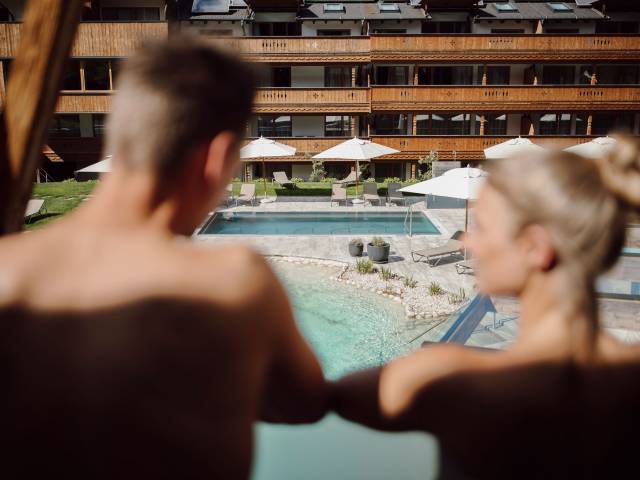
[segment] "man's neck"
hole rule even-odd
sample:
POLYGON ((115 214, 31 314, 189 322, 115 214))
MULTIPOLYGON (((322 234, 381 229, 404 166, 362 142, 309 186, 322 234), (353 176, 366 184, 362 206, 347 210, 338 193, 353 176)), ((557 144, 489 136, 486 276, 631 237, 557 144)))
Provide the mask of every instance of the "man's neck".
POLYGON ((93 198, 74 213, 70 220, 81 223, 94 229, 114 231, 122 230, 143 229, 155 230, 159 233, 171 233, 171 222, 175 212, 171 200, 157 201, 157 184, 151 175, 144 172, 138 172, 119 169, 114 169, 98 184, 93 193, 93 198))

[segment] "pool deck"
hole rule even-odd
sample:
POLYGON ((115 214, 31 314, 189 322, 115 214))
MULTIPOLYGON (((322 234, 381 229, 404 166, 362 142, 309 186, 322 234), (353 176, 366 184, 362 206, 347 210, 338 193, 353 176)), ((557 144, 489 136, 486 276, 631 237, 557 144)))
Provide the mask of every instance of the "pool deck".
MULTIPOLYGON (((463 258, 461 256, 444 259, 437 267, 431 267, 423 262, 412 262, 411 251, 439 245, 445 242, 455 231, 464 229, 464 209, 426 209, 424 202, 413 204, 413 211, 426 211, 428 217, 440 231, 440 235, 382 235, 391 245, 390 261, 387 266, 396 274, 414 277, 417 281, 438 283, 446 290, 457 291, 462 287, 470 294, 475 284, 473 276, 457 274, 454 264, 463 258)), ((274 255, 308 257, 352 263, 356 260, 348 255, 348 243, 351 238, 361 238, 366 241, 375 235, 304 235, 287 236, 271 235, 248 235, 244 236, 232 235, 196 235, 195 239, 200 242, 215 244, 235 243, 239 241, 251 246, 264 255, 274 255)), ((406 212, 407 207, 391 206, 330 206, 328 201, 279 201, 252 207, 248 205, 217 210, 223 212, 351 212, 357 211, 376 212, 406 212)))

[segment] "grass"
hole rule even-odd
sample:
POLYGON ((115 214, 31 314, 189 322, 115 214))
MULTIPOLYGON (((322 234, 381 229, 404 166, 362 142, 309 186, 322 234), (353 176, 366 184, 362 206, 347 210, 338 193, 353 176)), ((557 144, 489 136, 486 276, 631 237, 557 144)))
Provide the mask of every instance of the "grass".
MULTIPOLYGON (((44 206, 46 213, 33 217, 29 224, 24 225, 26 230, 36 229, 53 221, 77 207, 82 201, 90 195, 97 184, 97 181, 77 182, 73 180, 44 183, 34 185, 33 197, 46 199, 44 206)), ((275 184, 267 180, 267 196, 320 196, 331 197, 331 184, 326 182, 306 182, 298 183, 295 189, 280 188, 275 184)), ((264 184, 262 179, 256 179, 256 196, 264 196, 264 184)), ((362 193, 362 185, 360 182, 357 193, 355 185, 347 188, 348 195, 353 197, 362 193)), ((387 194, 386 184, 377 182, 378 193, 382 198, 387 194)), ((234 195, 239 195, 241 182, 233 182, 233 189, 234 195)))
POLYGON ((24 226, 26 230, 36 229, 53 221, 77 207, 86 198, 91 194, 97 183, 96 181, 79 182, 73 181, 66 181, 62 182, 54 182, 35 184, 32 196, 34 198, 41 198, 45 200, 44 206, 46 213, 34 216, 29 223, 24 226))

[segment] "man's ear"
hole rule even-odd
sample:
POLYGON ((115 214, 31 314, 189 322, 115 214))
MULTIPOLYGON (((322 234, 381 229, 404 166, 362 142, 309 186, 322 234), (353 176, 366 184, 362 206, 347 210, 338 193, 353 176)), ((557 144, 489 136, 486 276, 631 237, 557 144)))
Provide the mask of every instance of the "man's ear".
POLYGON ((551 237, 548 231, 540 225, 536 224, 532 224, 524 227, 520 235, 525 250, 524 254, 528 263, 533 267, 540 270, 547 271, 554 267, 556 256, 556 251, 551 237))
POLYGON ((216 185, 223 181, 223 178, 234 168, 239 156, 239 145, 240 139, 236 133, 229 131, 223 131, 216 135, 211 141, 208 146, 204 168, 204 176, 208 184, 216 185))

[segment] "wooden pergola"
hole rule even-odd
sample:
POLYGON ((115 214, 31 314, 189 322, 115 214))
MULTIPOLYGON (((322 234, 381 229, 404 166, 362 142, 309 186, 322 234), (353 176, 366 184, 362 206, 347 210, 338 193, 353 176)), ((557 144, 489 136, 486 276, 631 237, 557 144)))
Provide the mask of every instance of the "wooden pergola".
POLYGON ((36 172, 43 157, 42 153, 50 121, 53 114, 63 76, 65 62, 70 52, 81 14, 83 0, 29 0, 26 6, 20 46, 13 62, 0 124, 0 236, 19 231, 23 226, 25 208, 31 194, 36 172))

